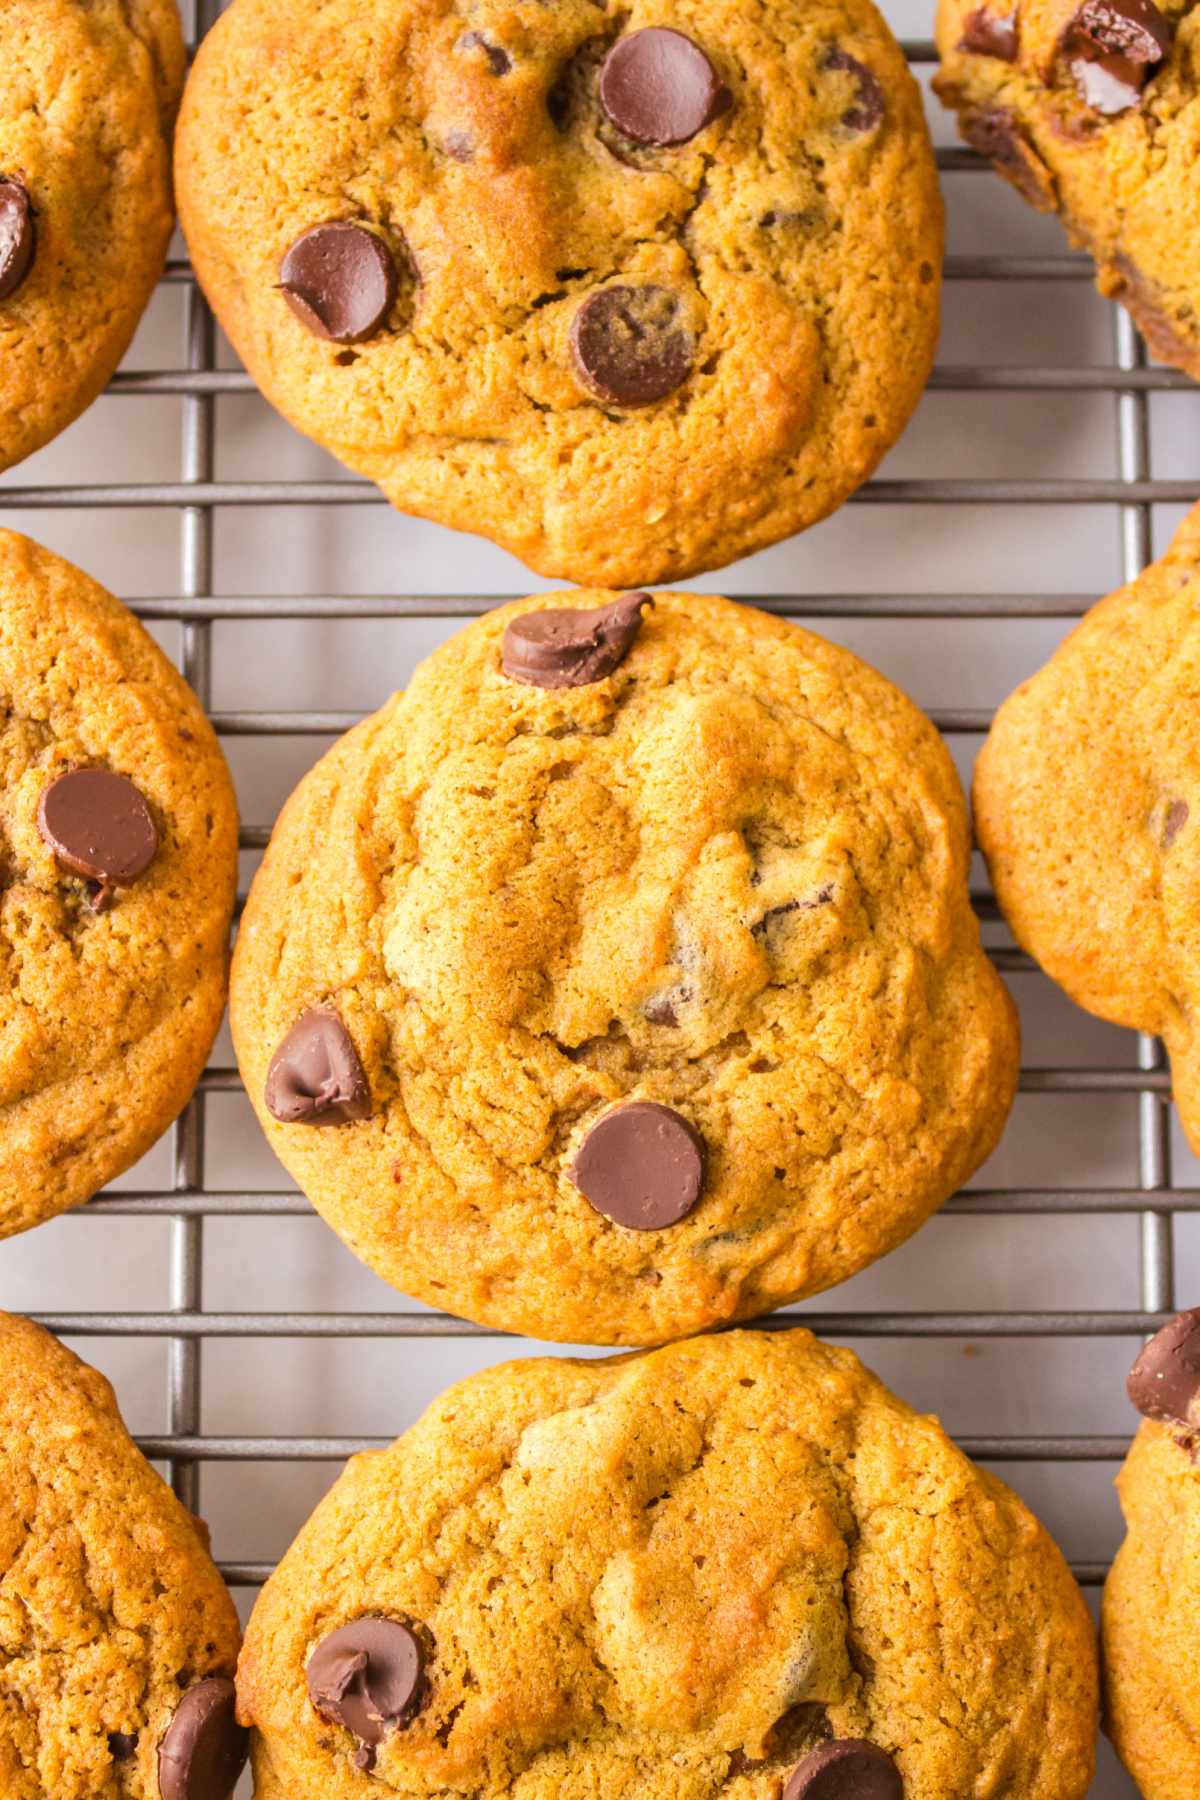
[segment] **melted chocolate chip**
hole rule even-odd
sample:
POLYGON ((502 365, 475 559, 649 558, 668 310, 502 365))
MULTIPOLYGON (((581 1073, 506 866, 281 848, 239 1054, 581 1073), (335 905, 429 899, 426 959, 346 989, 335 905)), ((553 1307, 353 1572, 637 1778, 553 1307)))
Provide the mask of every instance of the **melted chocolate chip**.
POLYGON ((473 30, 467 32, 458 41, 458 49, 482 48, 485 52, 494 75, 503 76, 511 70, 512 60, 508 53, 501 47, 490 42, 483 33, 473 30))
POLYGON ((367 1117, 371 1109, 368 1085, 357 1051, 340 1017, 329 1009, 313 1008, 301 1015, 277 1047, 268 1068, 263 1097, 271 1116, 283 1123, 338 1124, 367 1117))
POLYGON ((1012 183, 1036 210, 1046 212, 1056 211, 1057 202, 1053 178, 1026 138, 1014 113, 1008 108, 970 108, 963 109, 959 116, 959 130, 969 145, 991 161, 996 170, 1012 183))
POLYGON ((824 1744, 812 1751, 793 1769, 784 1786, 782 1800, 903 1800, 903 1781, 894 1763, 886 1753, 867 1740, 839 1739, 824 1744))
POLYGON ((856 77, 858 85, 858 103, 843 115, 842 123, 854 133, 866 133, 879 125, 885 116, 886 104, 882 87, 876 76, 862 62, 840 47, 835 47, 827 58, 826 68, 847 71, 856 77))
POLYGON ((13 175, 0 175, 0 302, 12 295, 24 280, 31 266, 35 248, 35 233, 31 200, 23 181, 13 175))
POLYGON ((1180 798, 1170 802, 1165 818, 1163 836, 1164 848, 1170 848, 1189 817, 1188 803, 1180 798))
POLYGON ((1196 1404, 1200 1389, 1200 1312, 1199 1308, 1180 1313, 1146 1345, 1134 1364, 1127 1381, 1127 1393, 1134 1406, 1147 1418, 1190 1426, 1200 1425, 1200 1408, 1196 1404))
MULTIPOLYGON (((320 1642, 307 1663, 306 1679, 309 1696, 315 1708, 325 1717, 350 1729, 368 1748, 382 1743, 387 1736, 407 1724, 417 1709, 421 1690, 424 1660, 419 1638, 407 1626, 390 1619, 363 1617, 334 1631, 320 1642)), ((372 1762, 355 1763, 358 1767, 370 1768, 372 1762)))
POLYGON ((199 1682, 184 1695, 167 1728, 159 1749, 158 1777, 161 1800, 229 1800, 248 1755, 248 1732, 236 1723, 234 1682, 224 1678, 212 1678, 199 1682))
POLYGON ((1085 102, 1099 113, 1110 117, 1137 103, 1146 78, 1167 53, 1171 39, 1170 25, 1152 0, 1083 0, 1061 35, 1061 46, 1085 102))
POLYGON ((95 768, 70 771, 49 784, 40 797, 37 810, 38 833, 66 869, 99 883, 99 891, 92 903, 96 911, 106 910, 115 887, 129 885, 149 867, 157 848, 157 832, 146 800, 131 781, 110 771, 95 768))
POLYGON ((643 608, 654 603, 649 595, 635 591, 596 609, 547 609, 521 614, 506 625, 501 644, 501 666, 510 679, 549 690, 584 686, 606 677, 621 663, 641 629, 643 608))
POLYGON ((138 1742, 138 1732, 111 1731, 107 1735, 108 1748, 114 1761, 120 1763, 128 1762, 135 1754, 138 1742))
POLYGON ((679 321, 679 304, 674 294, 659 286, 619 284, 596 290, 583 301, 572 320, 569 339, 573 366, 584 387, 599 399, 628 407, 646 406, 667 397, 685 380, 691 367, 692 349, 689 334, 679 321))
POLYGON ((620 38, 608 55, 601 70, 599 90, 603 111, 617 128, 638 143, 662 147, 685 143, 732 106, 732 92, 717 76, 704 51, 686 35, 665 27, 647 27, 620 38))
POLYGON ((980 8, 967 15, 957 49, 971 53, 989 56, 1009 62, 1015 62, 1018 52, 1017 15, 1015 10, 1005 16, 999 16, 980 8))
POLYGON ((687 1120, 671 1108, 639 1100, 612 1108, 585 1136, 567 1175, 596 1210, 626 1229, 646 1231, 663 1229, 679 1222, 692 1211, 700 1197, 706 1177, 707 1155, 703 1140, 687 1120))
POLYGON ((396 266, 388 246, 378 236, 353 221, 335 221, 309 229, 295 241, 280 263, 280 286, 291 311, 312 334, 324 340, 347 344, 363 341, 376 333, 397 295, 396 266))

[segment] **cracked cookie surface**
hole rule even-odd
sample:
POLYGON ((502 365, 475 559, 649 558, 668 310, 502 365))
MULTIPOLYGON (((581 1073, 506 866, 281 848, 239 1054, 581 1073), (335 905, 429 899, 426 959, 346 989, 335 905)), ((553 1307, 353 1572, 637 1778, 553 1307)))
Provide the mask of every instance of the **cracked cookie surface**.
POLYGON ((549 608, 586 612, 612 595, 574 592, 515 602, 461 631, 418 668, 410 687, 331 749, 284 807, 245 910, 234 958, 231 1016, 239 1064, 272 1146, 323 1215, 364 1260, 406 1293, 474 1319, 562 1342, 647 1344, 767 1310, 840 1281, 910 1235, 995 1146, 1016 1086, 1017 1034, 1013 1005, 982 949, 968 897, 969 827, 957 776, 938 734, 916 706, 853 655, 793 625, 719 598, 660 593, 613 673, 584 686, 545 690, 504 674, 501 642, 510 620, 549 608), (707 1179, 695 1209, 663 1230, 624 1229, 590 1205, 569 1176, 580 1143, 599 1119, 629 1101, 673 1109, 707 1146, 707 1179), (276 1047, 310 1009, 345 1028, 364 1078, 370 1115, 339 1124, 281 1123, 263 1092, 276 1047))
POLYGON ((214 734, 192 691, 133 615, 82 572, 16 533, 0 531, 0 1061, 0 1237, 23 1230, 87 1198, 143 1155, 180 1111, 201 1072, 221 1020, 226 995, 229 927, 236 888, 237 814, 229 773, 214 734), (98 885, 60 863, 39 822, 40 806, 53 782, 78 769, 110 771, 132 783, 151 814, 155 844, 150 864, 97 911, 98 885))
POLYGON ((605 1362, 539 1359, 498 1365, 449 1389, 391 1449, 354 1457, 259 1596, 238 1668, 239 1714, 249 1724, 259 1800, 348 1800, 371 1791, 425 1797, 454 1791, 490 1800, 776 1800, 788 1768, 829 1736, 872 1740, 899 1768, 908 1800, 950 1800, 1001 1792, 1025 1800, 1080 1800, 1091 1779, 1096 1707, 1096 1642, 1085 1604, 1056 1546, 1013 1493, 957 1450, 935 1420, 912 1413, 853 1357, 799 1330, 776 1334, 737 1332, 605 1362), (357 1738, 310 1705, 305 1667, 322 1638, 363 1614, 405 1622, 425 1644, 423 1704, 377 1746, 370 1781, 354 1767, 357 1738))
MULTIPOLYGON (((233 344, 267 397, 297 426, 378 484, 399 508, 493 538, 541 572, 596 585, 637 585, 716 568, 823 518, 866 478, 906 423, 927 377, 938 329, 942 210, 918 89, 883 21, 867 0, 780 0, 750 10, 729 0, 700 0, 679 13, 651 0, 611 9, 591 0, 546 7, 533 0, 236 0, 202 45, 184 98, 175 163, 181 215, 197 272, 233 344), (626 137, 600 104, 600 70, 613 45, 653 26, 691 37, 731 95, 684 143, 655 146, 626 137), (281 265, 300 236, 332 221, 357 221, 389 251, 397 277, 393 301, 336 309, 343 342, 314 337, 279 289, 281 265), (625 406, 580 366, 580 327, 623 286, 659 338, 656 373, 625 406)), ((643 319, 621 321, 622 340, 639 342, 643 319)))
POLYGON ((0 470, 24 458, 65 428, 96 398, 123 357, 163 268, 174 221, 170 159, 171 128, 183 81, 184 51, 175 0, 5 0, 0 9, 0 175, 21 182, 32 206, 33 254, 26 274, 0 301, 0 470))
POLYGON ((1175 1102, 1191 1145, 1200 1151, 1200 1035, 1195 1026, 1200 977, 1194 921, 1200 846, 1200 741, 1193 723, 1200 657, 1200 514, 1197 507, 1181 525, 1167 554, 1137 580, 1093 607, 1044 668, 1019 687, 1000 709, 976 765, 973 799, 976 834, 1012 934, 1076 1003, 1102 1018, 1161 1037, 1170 1052, 1175 1102))
POLYGON ((944 104, 958 111, 960 133, 1041 212, 1056 212, 1071 242, 1089 251, 1097 264, 1097 287, 1129 310, 1155 357, 1200 378, 1200 59, 1200 17, 1186 0, 1051 0, 939 0, 936 33, 941 66, 933 84, 944 104), (1136 58, 1096 54, 1107 47, 1090 30, 1136 50, 1136 58))
POLYGON ((208 1676, 232 1676, 240 1641, 236 1609, 208 1554, 205 1528, 188 1514, 134 1445, 121 1420, 109 1382, 30 1321, 0 1312, 0 1791, 10 1800, 159 1800, 158 1753, 183 1694, 208 1676))

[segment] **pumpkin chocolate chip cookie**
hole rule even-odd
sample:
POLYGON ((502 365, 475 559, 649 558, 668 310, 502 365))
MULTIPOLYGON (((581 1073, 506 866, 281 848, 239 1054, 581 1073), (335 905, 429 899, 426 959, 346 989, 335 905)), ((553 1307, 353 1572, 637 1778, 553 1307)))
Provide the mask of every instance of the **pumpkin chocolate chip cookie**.
POLYGON ((241 1633, 233 1603, 208 1554, 206 1527, 188 1514, 133 1444, 121 1420, 109 1382, 28 1320, 0 1313, 0 1792, 14 1800, 229 1800, 246 1755, 246 1733, 235 1723, 233 1679, 241 1633))
POLYGON ((940 737, 913 703, 852 655, 791 624, 715 597, 588 593, 518 601, 464 629, 420 666, 409 689, 344 738, 305 779, 280 817, 240 926, 232 984, 233 1037, 248 1090, 274 1148, 320 1211, 364 1260, 403 1291, 478 1321, 566 1342, 647 1344, 770 1309, 844 1279, 909 1236, 995 1146, 1016 1086, 1017 1035, 1013 1006, 981 947, 968 896, 969 831, 960 787, 940 737))
POLYGON ((1057 212, 1070 239, 1094 255, 1099 291, 1127 306, 1156 357, 1200 377, 1200 167, 1195 156, 1196 16, 1179 0, 1066 0, 938 0, 937 41, 942 65, 933 85, 945 104, 957 110, 960 133, 1041 212, 1057 212))
POLYGON ((204 1066, 223 1013, 237 864, 237 812, 229 773, 213 732, 192 691, 139 623, 88 576, 21 536, 0 530, 0 1030, 0 1237, 21 1231, 88 1198, 139 1158, 179 1113, 204 1066))
POLYGON ((163 268, 174 220, 170 163, 171 128, 183 81, 184 51, 175 0, 5 0, 0 12, 0 469, 7 468, 45 444, 90 405, 117 368, 163 268))
POLYGON ((1200 1787, 1200 1508, 1200 1309, 1179 1314, 1141 1353, 1128 1379, 1129 1396, 1144 1418, 1116 1483, 1128 1532, 1114 1562, 1105 1587, 1102 1624, 1106 1730, 1146 1800, 1193 1800, 1200 1787))
POLYGON ((942 208, 918 88, 870 0, 772 0, 753 9, 697 0, 680 9, 647 0, 616 8, 588 0, 234 0, 200 48, 182 108, 175 164, 181 216, 197 273, 230 339, 264 393, 294 424, 379 485, 398 508, 495 539, 541 573, 604 586, 636 585, 711 570, 810 525, 833 510, 867 477, 908 421, 928 374, 938 330, 942 208))
POLYGON ((917 1416, 846 1351, 795 1332, 737 1332, 607 1361, 527 1360, 497 1366, 450 1388, 392 1448, 354 1457, 263 1589, 250 1622, 236 1680, 260 1800, 344 1800, 371 1792, 554 1800, 591 1794, 638 1800, 859 1800, 951 1800, 1000 1792, 1028 1800, 1081 1800, 1092 1776, 1097 1686, 1095 1636, 1084 1601, 1055 1545, 1014 1494, 958 1451, 934 1419, 917 1416))
POLYGON ((1104 1019, 1162 1037, 1170 1053, 1175 1101, 1191 1145, 1200 1151, 1200 961, 1197 957, 1195 895, 1200 863, 1200 737, 1195 715, 1196 672, 1200 661, 1200 506, 1181 525, 1166 555, 1136 580, 1093 608, 1042 670, 1020 686, 1001 707, 976 765, 973 800, 976 833, 1004 916, 1017 940, 1076 1003, 1104 1019))

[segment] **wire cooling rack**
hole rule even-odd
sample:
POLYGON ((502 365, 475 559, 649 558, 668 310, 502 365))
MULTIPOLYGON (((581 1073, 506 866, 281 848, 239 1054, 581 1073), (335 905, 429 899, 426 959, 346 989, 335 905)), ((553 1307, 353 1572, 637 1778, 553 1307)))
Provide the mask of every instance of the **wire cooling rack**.
MULTIPOLYGON (((220 1190, 206 1185, 206 1097, 240 1087, 236 1068, 210 1066, 174 1129, 172 1184, 152 1191, 102 1193, 76 1216, 153 1215, 170 1221, 168 1310, 136 1312, 38 1312, 39 1321, 61 1335, 165 1339, 168 1347, 167 1430, 138 1440, 148 1456, 166 1463, 177 1495, 195 1511, 201 1465, 223 1461, 332 1461, 387 1442, 386 1438, 201 1435, 202 1346, 217 1338, 442 1338, 501 1335, 455 1318, 428 1312, 211 1312, 203 1308, 204 1220, 219 1215, 303 1215, 311 1209, 299 1193, 220 1190)), ((245 372, 216 368, 215 324, 186 263, 175 262, 163 279, 186 288, 186 353, 178 369, 117 374, 110 393, 181 395, 184 421, 180 480, 171 483, 0 487, 0 509, 167 508, 179 512, 181 559, 180 593, 130 602, 142 620, 179 623, 184 673, 206 706, 211 704, 212 629, 219 621, 257 619, 420 619, 474 617, 506 595, 234 597, 213 594, 214 509, 262 506, 352 506, 385 504, 375 488, 359 480, 234 482, 214 479, 216 408, 221 397, 255 391, 245 372)), ((1200 1191, 1171 1185, 1169 1076, 1159 1043, 1143 1037, 1132 1067, 1023 1067, 1021 1092, 1118 1092, 1137 1096, 1138 1186, 1111 1188, 1014 1187, 964 1192, 948 1202, 946 1214, 1130 1214, 1140 1218, 1140 1311, 804 1312, 803 1324, 840 1338, 1131 1337, 1156 1331, 1174 1311, 1173 1214, 1200 1211, 1200 1191)), ((1130 579, 1151 559, 1151 507, 1195 500, 1196 483, 1151 478, 1147 399, 1152 392, 1192 388, 1181 373, 1147 365, 1142 343, 1124 312, 1115 308, 1117 357, 1108 367, 939 366, 932 388, 983 391, 1095 389, 1114 397, 1118 479, 874 479, 850 504, 1105 505, 1119 509, 1123 578, 1130 579)), ((1091 598, 1058 594, 772 594, 742 596, 767 611, 796 618, 1072 618, 1086 610, 1091 598)), ((990 1462, 1115 1461, 1126 1452, 1125 1436, 958 1436, 968 1454, 990 1462)), ((947 281, 1088 282, 1092 265, 1078 256, 948 256, 947 281)), ((209 710, 222 737, 325 736, 350 728, 357 713, 209 710)), ((987 711, 933 708, 934 723, 947 735, 986 731, 987 711)), ((937 159, 943 171, 986 173, 986 165, 971 150, 943 149, 937 159)), ((220 1566, 231 1585, 254 1586, 270 1571, 267 1563, 225 1562, 220 1566)), ((1001 971, 1031 971, 1031 960, 1012 948, 990 952, 1001 971)), ((264 847, 271 827, 265 819, 242 827, 243 849, 264 847)), ((933 43, 910 39, 903 47, 914 65, 934 62, 933 43)), ((984 889, 972 894, 981 921, 1000 918, 992 895, 984 889)), ((1103 1563, 1073 1564, 1085 1584, 1103 1579, 1103 1563)), ((766 1330, 800 1322, 792 1314, 756 1320, 766 1330)))

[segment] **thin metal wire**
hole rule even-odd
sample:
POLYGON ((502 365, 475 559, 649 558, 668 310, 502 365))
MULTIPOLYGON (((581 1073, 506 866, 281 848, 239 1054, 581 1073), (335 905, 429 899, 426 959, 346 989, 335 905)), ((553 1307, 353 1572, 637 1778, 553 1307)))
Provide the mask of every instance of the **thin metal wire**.
MULTIPOLYGON (((180 482, 0 487, 0 509, 177 507, 181 520, 181 593, 131 602, 141 619, 180 623, 183 669, 223 736, 327 737, 342 733, 361 715, 343 711, 211 711, 212 628, 215 622, 254 619, 450 619, 477 616, 509 595, 215 596, 212 591, 215 507, 384 504, 376 488, 351 476, 311 482, 218 481, 214 461, 216 403, 220 397, 255 392, 246 372, 216 368, 213 322, 186 262, 173 262, 164 281, 186 287, 186 350, 182 368, 120 373, 107 391, 122 396, 176 395, 184 402, 180 482)), ((215 1066, 207 1071, 175 1129, 171 1185, 167 1189, 102 1194, 79 1211, 83 1217, 164 1216, 170 1221, 170 1274, 165 1312, 43 1312, 41 1322, 66 1335, 160 1338, 168 1347, 167 1430, 140 1440, 147 1455, 167 1462, 176 1492, 193 1511, 199 1507, 199 1471, 209 1462, 336 1461, 387 1440, 341 1437, 203 1435, 201 1424, 201 1348, 205 1338, 496 1339, 505 1334, 436 1312, 328 1313, 205 1312, 203 1298, 205 1216, 303 1217, 310 1205, 299 1192, 211 1190, 205 1183, 205 1096, 240 1089, 237 1070, 215 1066)), ((1142 1038, 1128 1068, 1025 1067, 1019 1079, 1022 1093, 1129 1093, 1138 1105, 1138 1186, 1117 1188, 1000 1188, 960 1192, 943 1210, 948 1216, 1129 1215, 1140 1221, 1140 1304, 1137 1310, 909 1313, 798 1310, 754 1321, 771 1331, 801 1323, 836 1339, 1137 1338, 1160 1327, 1174 1309, 1171 1214, 1200 1211, 1200 1191, 1172 1187, 1169 1141, 1169 1074, 1158 1042, 1142 1038)), ((1148 395, 1191 387, 1178 372, 1150 366, 1125 314, 1117 312, 1117 357, 1113 367, 938 366, 930 386, 944 392, 1102 392, 1116 397, 1118 477, 1094 480, 875 479, 854 497, 859 504, 1088 506, 1120 509, 1123 574, 1131 579, 1149 560, 1152 506, 1194 502, 1197 483, 1151 478, 1148 395)), ((1095 594, 866 594, 742 595, 778 616, 814 618, 1077 618, 1095 601, 1095 594)), ((995 1436, 959 1438, 967 1453, 989 1462, 1110 1462, 1123 1456, 1127 1440, 1117 1436, 995 1436)), ((1092 279, 1091 261, 1078 256, 947 256, 947 281, 1078 282, 1092 279)), ((986 708, 948 708, 931 714, 947 735, 982 734, 991 722, 986 708)), ((946 173, 977 173, 988 166, 974 151, 939 150, 938 165, 946 173)), ((240 1561, 219 1565, 232 1585, 258 1585, 271 1565, 240 1561)), ((991 951, 995 965, 1012 974, 1036 969, 1025 953, 1002 946, 991 951)), ((241 828, 243 849, 263 848, 272 827, 261 821, 241 828)), ((913 63, 936 60, 929 40, 909 40, 903 47, 913 63)), ((981 920, 999 918, 994 898, 984 889, 972 895, 981 920)), ((196 0, 198 36, 219 10, 219 0, 196 0)), ((1083 1582, 1103 1579, 1102 1562, 1072 1565, 1083 1582)))

